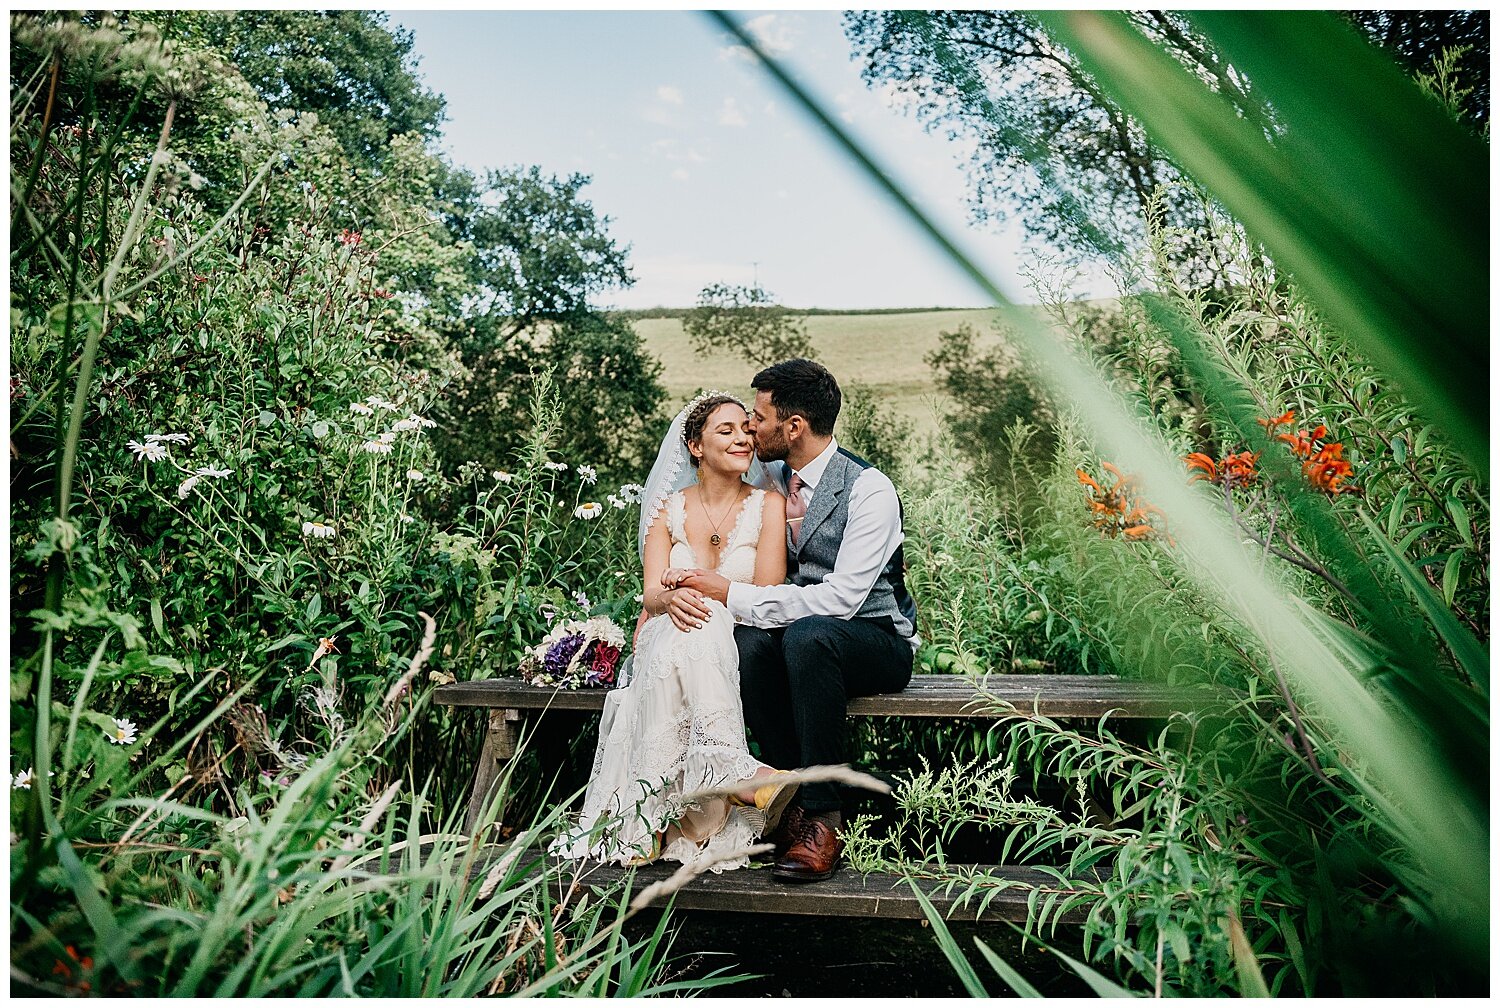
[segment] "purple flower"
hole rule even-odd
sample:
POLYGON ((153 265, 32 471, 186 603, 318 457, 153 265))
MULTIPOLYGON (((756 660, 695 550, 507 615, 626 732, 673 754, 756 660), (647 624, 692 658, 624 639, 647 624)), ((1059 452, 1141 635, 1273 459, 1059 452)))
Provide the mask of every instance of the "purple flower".
POLYGON ((569 663, 585 643, 584 635, 577 633, 573 633, 562 637, 549 647, 543 660, 543 669, 549 675, 561 680, 567 674, 569 663))

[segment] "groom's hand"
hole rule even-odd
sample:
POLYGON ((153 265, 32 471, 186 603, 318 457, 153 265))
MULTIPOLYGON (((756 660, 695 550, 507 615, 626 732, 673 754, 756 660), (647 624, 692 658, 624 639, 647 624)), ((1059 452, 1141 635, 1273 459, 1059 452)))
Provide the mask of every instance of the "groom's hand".
POLYGON ((678 581, 682 586, 693 589, 706 597, 727 605, 727 594, 730 583, 728 579, 714 572, 698 569, 686 571, 686 576, 678 581))
POLYGON ((700 628, 709 619, 710 613, 700 593, 690 587, 680 587, 667 592, 666 613, 677 628, 685 633, 700 628))

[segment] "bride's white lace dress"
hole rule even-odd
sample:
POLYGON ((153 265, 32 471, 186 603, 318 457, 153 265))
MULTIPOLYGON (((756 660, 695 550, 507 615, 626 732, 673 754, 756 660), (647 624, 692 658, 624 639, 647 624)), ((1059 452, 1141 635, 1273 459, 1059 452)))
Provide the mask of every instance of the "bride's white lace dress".
MULTIPOLYGON (((663 614, 645 622, 637 642, 630 680, 606 696, 593 768, 577 829, 560 840, 556 849, 565 856, 623 862, 650 856, 656 834, 667 834, 660 857, 687 864, 707 861, 752 844, 757 839, 757 815, 718 797, 684 805, 683 795, 749 779, 763 765, 748 752, 739 688, 738 653, 733 634, 734 621, 723 604, 709 600, 710 617, 701 628, 683 633, 663 614)), ((753 582, 765 490, 754 490, 744 502, 722 549, 717 572, 732 581, 753 582)), ((684 496, 680 490, 666 499, 664 510, 672 543, 669 566, 681 568, 700 567, 686 538, 684 496)), ((713 872, 744 866, 744 856, 713 865, 713 872)))

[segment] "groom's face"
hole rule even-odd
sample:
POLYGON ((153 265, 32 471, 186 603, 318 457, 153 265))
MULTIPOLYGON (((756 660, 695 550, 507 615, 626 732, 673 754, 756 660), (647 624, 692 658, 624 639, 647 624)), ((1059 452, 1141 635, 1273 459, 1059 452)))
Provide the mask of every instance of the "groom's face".
POLYGON ((763 462, 783 460, 788 456, 789 448, 784 422, 779 419, 769 391, 757 391, 749 418, 750 432, 753 437, 757 456, 763 462))

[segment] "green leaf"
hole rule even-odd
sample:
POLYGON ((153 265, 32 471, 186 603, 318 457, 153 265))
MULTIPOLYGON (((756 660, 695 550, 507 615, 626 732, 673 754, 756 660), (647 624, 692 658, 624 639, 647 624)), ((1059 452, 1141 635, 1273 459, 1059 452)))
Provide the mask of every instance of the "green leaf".
POLYGON ((1457 589, 1462 568, 1462 562, 1466 554, 1464 550, 1460 549, 1455 551, 1448 557, 1442 577, 1442 592, 1444 601, 1451 607, 1457 589))
POLYGON ((306 609, 306 618, 309 623, 317 619, 321 612, 322 608, 322 599, 320 593, 315 593, 309 600, 306 609))
POLYGON ((1462 502, 1455 497, 1449 496, 1446 500, 1446 507, 1449 514, 1452 518, 1456 529, 1466 545, 1472 549, 1474 545, 1470 521, 1467 511, 1462 502))

